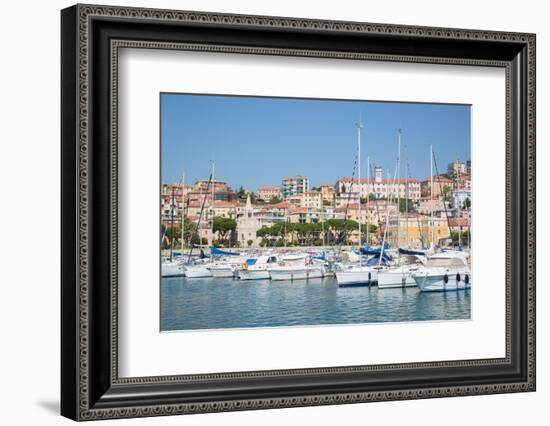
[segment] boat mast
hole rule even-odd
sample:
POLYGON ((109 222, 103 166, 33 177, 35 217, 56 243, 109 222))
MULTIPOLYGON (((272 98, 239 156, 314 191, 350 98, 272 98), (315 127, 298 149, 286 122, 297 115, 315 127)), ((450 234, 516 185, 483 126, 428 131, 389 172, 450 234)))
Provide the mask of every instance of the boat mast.
POLYGON ((174 228, 174 215, 175 201, 174 188, 172 185, 172 196, 171 200, 170 219, 171 224, 170 227, 171 230, 170 235, 170 261, 173 261, 173 254, 174 228))
POLYGON ((401 143, 401 134, 402 130, 398 128, 398 143, 397 166, 397 221, 397 247, 401 246, 400 245, 400 187, 401 165, 400 161, 401 143))
POLYGON ((409 166, 408 157, 406 157, 406 167, 407 171, 406 176, 406 184, 405 182, 406 188, 406 245, 408 249, 410 247, 409 234, 409 207, 410 195, 409 191, 410 179, 410 171, 409 166))
POLYGON ((361 174, 361 129, 363 128, 362 121, 361 112, 360 115, 360 119, 357 125, 357 140, 358 172, 358 179, 357 177, 359 199, 358 210, 359 234, 358 245, 361 249, 361 239, 362 241, 361 232, 361 174))
MULTIPOLYGON (((380 256, 378 264, 380 268, 382 261, 385 249, 386 240, 387 236, 387 231, 389 226, 390 208, 390 203, 392 197, 390 191, 390 172, 387 168, 387 174, 386 197, 386 221, 383 235, 382 244, 380 252, 380 256)), ((393 184, 395 185, 397 173, 397 169, 396 167, 393 180, 393 184)))
POLYGON ((181 230, 181 247, 182 255, 183 257, 184 243, 185 221, 185 197, 184 193, 185 187, 185 174, 183 171, 182 176, 182 215, 181 219, 182 223, 181 230))
MULTIPOLYGON (((212 237, 211 238, 211 245, 213 248, 214 244, 214 228, 215 206, 215 176, 214 178, 215 163, 216 162, 212 161, 212 197, 211 208, 212 212, 211 233, 212 237)), ((211 254, 210 259, 212 262, 212 256, 211 254)))
POLYGON ((370 216, 368 207, 369 203, 370 195, 370 190, 369 186, 370 184, 370 156, 368 156, 367 159, 367 201, 366 205, 367 223, 366 243, 367 249, 369 245, 370 220, 370 216))
POLYGON ((431 244, 433 247, 434 243, 434 219, 433 192, 433 156, 432 152, 433 152, 432 144, 431 143, 429 148, 430 160, 430 212, 431 234, 431 244))

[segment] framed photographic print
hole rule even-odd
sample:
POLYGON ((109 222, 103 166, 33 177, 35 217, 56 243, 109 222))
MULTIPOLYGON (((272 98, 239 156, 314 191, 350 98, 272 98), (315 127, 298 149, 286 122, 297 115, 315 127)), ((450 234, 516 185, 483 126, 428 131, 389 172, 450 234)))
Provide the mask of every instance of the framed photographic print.
POLYGON ((62 47, 62 415, 78 420, 149 416, 527 391, 535 391, 535 36, 531 34, 84 5, 77 5, 61 11, 62 47))

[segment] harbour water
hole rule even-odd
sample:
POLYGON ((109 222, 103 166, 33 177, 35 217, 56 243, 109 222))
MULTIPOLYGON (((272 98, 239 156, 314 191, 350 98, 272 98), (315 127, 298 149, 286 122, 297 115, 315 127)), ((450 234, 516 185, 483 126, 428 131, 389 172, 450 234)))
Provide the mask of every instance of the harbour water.
POLYGON ((420 292, 417 287, 378 290, 376 286, 369 287, 339 288, 334 277, 290 282, 265 280, 247 281, 225 278, 187 279, 183 277, 162 278, 161 287, 161 331, 297 326, 352 324, 391 322, 458 320, 471 319, 471 301, 470 290, 454 292, 420 292))

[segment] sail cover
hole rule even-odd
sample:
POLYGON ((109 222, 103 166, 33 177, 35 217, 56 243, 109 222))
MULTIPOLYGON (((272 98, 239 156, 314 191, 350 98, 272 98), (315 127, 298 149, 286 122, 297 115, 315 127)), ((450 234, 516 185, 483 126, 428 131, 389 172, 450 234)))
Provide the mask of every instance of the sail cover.
POLYGON ((225 251, 221 250, 215 247, 212 247, 210 248, 212 256, 213 255, 234 255, 236 256, 241 254, 237 252, 233 252, 225 251))
MULTIPOLYGON (((381 247, 372 247, 366 246, 359 249, 362 254, 369 255, 375 255, 380 254, 381 250, 381 247)), ((388 250, 391 246, 387 243, 385 243, 384 246, 384 251, 388 250)))
POLYGON ((384 252, 382 255, 382 258, 380 262, 380 253, 377 254, 371 258, 367 261, 367 266, 375 266, 379 264, 386 265, 390 260, 391 262, 391 256, 384 252))
POLYGON ((398 250, 400 254, 409 255, 425 256, 426 254, 426 253, 421 251, 411 250, 399 248, 398 250))

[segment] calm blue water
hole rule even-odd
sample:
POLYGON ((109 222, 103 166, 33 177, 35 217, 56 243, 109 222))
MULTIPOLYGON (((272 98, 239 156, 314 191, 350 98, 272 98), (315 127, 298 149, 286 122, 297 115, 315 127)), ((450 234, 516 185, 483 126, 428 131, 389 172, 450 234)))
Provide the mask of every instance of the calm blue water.
POLYGON ((471 319, 470 291, 439 293, 422 293, 416 288, 378 290, 376 286, 371 287, 339 288, 334 278, 290 282, 265 280, 245 281, 219 278, 191 279, 177 278, 162 278, 161 289, 161 331, 286 326, 300 325, 345 324, 410 321, 471 319))

